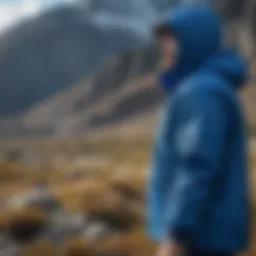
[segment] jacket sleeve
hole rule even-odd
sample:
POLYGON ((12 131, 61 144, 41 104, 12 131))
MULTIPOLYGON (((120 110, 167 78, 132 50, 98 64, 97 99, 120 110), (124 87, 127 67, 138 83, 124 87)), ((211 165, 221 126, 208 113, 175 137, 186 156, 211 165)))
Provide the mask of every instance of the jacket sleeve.
POLYGON ((227 108, 220 98, 207 92, 201 92, 196 91, 187 93, 177 101, 178 107, 176 106, 179 115, 180 121, 176 128, 174 147, 176 151, 178 161, 176 167, 177 178, 171 190, 167 207, 166 218, 167 237, 187 244, 199 226, 199 223, 202 212, 207 209, 208 204, 211 198, 211 193, 214 193, 212 186, 215 178, 221 175, 219 166, 223 158, 226 142, 228 119, 227 108), (172 211, 168 211, 169 205, 172 211))

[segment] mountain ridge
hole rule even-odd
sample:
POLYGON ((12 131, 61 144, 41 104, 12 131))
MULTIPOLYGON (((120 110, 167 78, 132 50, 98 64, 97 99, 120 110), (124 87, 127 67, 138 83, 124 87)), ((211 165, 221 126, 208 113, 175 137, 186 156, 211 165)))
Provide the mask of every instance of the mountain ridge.
MULTIPOLYGON (((23 81, 30 81, 30 85, 22 85, 14 94, 26 96, 29 90, 32 98, 38 93, 44 96, 40 99, 36 99, 32 107, 20 108, 18 113, 5 115, 8 117, 0 120, 0 136, 23 136, 27 137, 34 136, 60 136, 85 135, 97 130, 108 127, 115 127, 120 124, 143 121, 150 111, 155 114, 163 97, 157 86, 156 78, 159 55, 157 43, 149 37, 150 28, 157 15, 145 22, 139 18, 130 26, 123 27, 122 22, 127 22, 126 18, 120 17, 114 13, 119 19, 121 26, 115 25, 118 19, 114 19, 109 23, 102 23, 101 17, 110 17, 112 13, 105 10, 112 6, 101 6, 99 1, 94 1, 93 4, 98 4, 91 13, 87 8, 67 7, 61 7, 46 13, 39 20, 39 25, 34 24, 30 28, 30 21, 23 26, 31 32, 27 33, 33 38, 32 28, 42 27, 38 35, 45 29, 45 34, 55 36, 56 44, 53 52, 43 52, 39 57, 48 56, 48 62, 44 63, 39 70, 48 70, 46 73, 41 73, 31 82, 26 76, 23 81), (70 34, 65 32, 68 30, 76 35, 74 40, 62 46, 63 38, 70 38, 70 34), (67 49, 71 50, 69 55, 66 59, 59 58, 67 53, 67 49), (139 33, 143 27, 147 27, 146 33, 139 33), (54 31, 58 31, 57 26, 62 30, 56 35, 54 31), (139 29, 133 29, 137 21, 139 29), (51 61, 49 68, 47 64, 52 59, 57 62, 51 61), (54 50, 59 54, 54 55, 54 50), (44 92, 44 88, 50 91, 44 92), (53 74, 49 70, 54 70, 53 74)), ((228 43, 239 45, 245 54, 253 59, 254 53, 254 31, 251 26, 255 7, 251 1, 237 2, 227 0, 214 2, 215 7, 221 12, 226 22, 227 36, 228 43)), ((13 71, 5 78, 7 82, 16 81, 19 75, 29 74, 33 76, 36 72, 24 69, 21 61, 13 80, 8 80, 13 75, 13 71)), ((18 35, 12 33, 8 40, 14 40, 14 44, 18 42, 18 36, 28 42, 29 36, 22 37, 22 27, 17 27, 18 35)), ((176 4, 181 1, 161 1, 162 6, 155 7, 159 11, 176 4)), ((0 56, 0 67, 5 68, 9 60, 5 61, 0 56)), ((11 59, 16 60, 17 56, 14 51, 11 59)), ((22 60, 26 59, 29 54, 24 54, 22 60)), ((55 40, 51 39, 50 43, 51 47, 55 40)), ((0 114, 3 109, 0 102, 0 114)), ((252 73, 255 74, 254 68, 252 64, 252 73)), ((7 83, 6 87, 14 88, 7 83)), ((9 102, 11 98, 5 97, 9 102)))

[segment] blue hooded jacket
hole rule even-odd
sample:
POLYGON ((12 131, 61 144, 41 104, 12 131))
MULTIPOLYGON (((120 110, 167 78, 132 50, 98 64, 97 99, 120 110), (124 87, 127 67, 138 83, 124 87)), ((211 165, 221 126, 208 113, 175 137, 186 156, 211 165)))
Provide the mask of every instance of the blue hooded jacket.
POLYGON ((155 147, 148 193, 148 226, 151 237, 159 242, 169 238, 179 241, 189 248, 218 252, 238 252, 246 249, 249 243, 249 193, 248 189, 246 140, 244 118, 236 91, 245 84, 247 76, 247 67, 243 59, 236 51, 222 48, 222 29, 220 17, 205 5, 186 5, 175 9, 165 21, 177 38, 180 46, 180 53, 175 67, 161 76, 161 85, 168 91, 167 98, 155 147))

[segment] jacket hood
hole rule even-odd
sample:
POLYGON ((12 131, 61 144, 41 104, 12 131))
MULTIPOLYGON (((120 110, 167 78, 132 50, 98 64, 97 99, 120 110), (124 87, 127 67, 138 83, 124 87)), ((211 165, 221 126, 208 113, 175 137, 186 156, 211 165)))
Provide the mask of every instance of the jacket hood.
POLYGON ((205 63, 204 69, 208 70, 215 73, 219 75, 228 81, 237 89, 239 89, 245 85, 247 81, 248 73, 247 63, 246 62, 235 50, 231 49, 226 49, 219 52, 205 63))
POLYGON ((171 33, 175 35, 179 44, 179 52, 177 61, 175 67, 170 70, 165 71, 160 78, 160 83, 164 90, 168 92, 174 89, 178 83, 192 72, 203 69, 204 70, 212 71, 226 79, 237 89, 242 87, 246 83, 248 67, 245 61, 234 49, 224 49, 222 43, 223 34, 222 21, 218 14, 207 5, 203 4, 184 4, 172 11, 164 20, 161 24, 170 28, 171 33))
MULTIPOLYGON (((160 24, 170 28, 171 33, 174 34, 178 41, 179 45, 179 52, 175 67, 165 72, 165 78, 161 81, 172 81, 172 87, 183 78, 200 67, 210 58, 220 50, 222 46, 222 23, 219 15, 212 10, 208 5, 202 4, 184 4, 179 7, 172 10, 170 14, 166 16, 160 24)), ((165 90, 167 86, 162 84, 165 90)))
POLYGON ((219 16, 211 8, 206 5, 198 4, 184 4, 172 11, 163 22, 166 26, 170 27, 171 32, 176 36, 179 44, 179 55, 175 66, 172 71, 180 76, 185 75, 201 66, 204 62, 212 56, 221 48, 222 42, 222 24, 219 16))

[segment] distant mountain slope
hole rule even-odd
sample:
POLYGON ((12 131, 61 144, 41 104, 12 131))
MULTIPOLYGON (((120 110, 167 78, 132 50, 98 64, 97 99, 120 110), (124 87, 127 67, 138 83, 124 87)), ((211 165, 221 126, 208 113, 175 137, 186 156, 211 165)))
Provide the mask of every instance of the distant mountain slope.
MULTIPOLYGON (((172 7, 187 0, 128 0, 124 1, 114 0, 103 1, 99 0, 81 0, 80 4, 55 6, 55 8, 45 10, 39 16, 25 20, 4 34, 0 38, 0 117, 16 114, 63 89, 70 88, 80 80, 98 69, 105 57, 121 52, 137 48, 150 40, 150 30, 155 22, 172 7)), ((226 21, 235 21, 235 27, 231 26, 229 36, 231 41, 240 41, 248 56, 252 56, 254 49, 253 39, 255 35, 254 27, 255 15, 255 2, 251 0, 218 0, 214 1, 202 0, 193 0, 189 2, 211 2, 223 15, 226 21)))
MULTIPOLYGON (((85 8, 69 7, 59 8, 46 13, 32 22, 26 23, 12 31, 4 37, 5 41, 0 52, 0 66, 7 71, 0 74, 0 91, 3 99, 0 103, 0 114, 15 113, 27 106, 35 104, 30 108, 16 116, 0 120, 0 136, 62 136, 86 134, 92 131, 121 124, 136 123, 156 112, 162 95, 156 84, 155 77, 159 55, 154 42, 150 38, 148 33, 156 14, 151 10, 165 11, 172 5, 182 2, 169 0, 156 2, 152 0, 139 2, 147 12, 152 14, 152 18, 148 19, 144 12, 127 8, 114 0, 105 2, 93 0, 93 5, 85 8), (102 65, 105 56, 110 55, 117 53, 102 65), (88 75, 94 70, 98 70, 93 76, 88 75), (129 18, 133 17, 131 24, 129 18), (146 5, 150 1, 152 5, 146 5), (145 45, 146 41, 151 43, 145 45)), ((213 4, 223 15, 228 24, 228 36, 231 43, 237 42, 249 57, 254 57, 254 31, 251 24, 255 7, 251 0, 245 2, 228 0, 222 1, 217 0, 213 4), (231 13, 228 7, 233 8, 231 13)), ((133 1, 127 1, 128 6, 133 1)))
MULTIPOLYGON (((155 118, 162 103, 163 95, 157 84, 156 78, 156 74, 159 61, 159 55, 156 47, 153 43, 146 47, 114 56, 107 61, 98 74, 88 79, 83 80, 76 86, 46 100, 25 112, 17 118, 12 118, 0 121, 0 137, 29 137, 52 136, 61 136, 66 137, 71 136, 112 134, 137 132, 142 133, 151 133, 154 129, 156 122, 155 118)), ((255 127, 255 98, 256 88, 250 85, 243 95, 243 99, 245 108, 251 127, 255 127)))
POLYGON ((86 79, 70 90, 67 90, 62 93, 50 98, 16 118, 2 121, 5 125, 0 125, 0 136, 7 133, 10 135, 22 134, 31 136, 35 135, 72 135, 85 134, 91 130, 107 125, 113 125, 127 119, 143 115, 157 106, 161 97, 161 93, 156 84, 154 72, 158 63, 158 53, 154 44, 148 46, 138 50, 123 53, 111 58, 106 63, 98 74, 89 79, 86 79))
POLYGON ((126 28, 118 27, 109 27, 105 30, 83 11, 76 7, 67 6, 58 8, 47 12, 38 17, 20 24, 0 37, 0 114, 1 116, 16 113, 32 105, 54 93, 62 89, 68 88, 90 73, 98 68, 98 66, 106 56, 125 50, 133 49, 144 43, 144 38, 140 35, 126 28))

